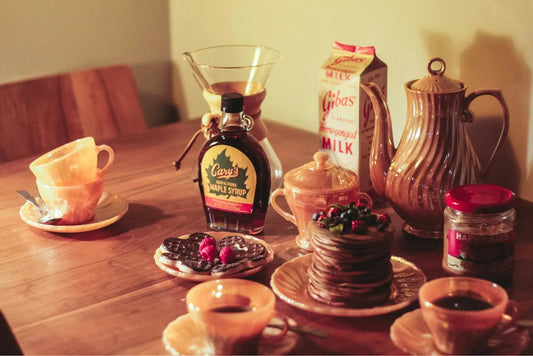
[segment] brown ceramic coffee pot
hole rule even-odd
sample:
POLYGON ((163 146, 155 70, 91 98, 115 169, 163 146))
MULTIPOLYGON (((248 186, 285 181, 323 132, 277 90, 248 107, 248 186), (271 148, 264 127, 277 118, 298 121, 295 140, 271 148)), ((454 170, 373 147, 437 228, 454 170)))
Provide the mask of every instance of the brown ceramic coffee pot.
POLYGON ((397 150, 393 142, 390 115, 383 93, 375 83, 360 84, 369 96, 373 106, 376 120, 370 158, 370 175, 373 186, 377 193, 386 198, 397 213, 405 222, 404 231, 415 236, 426 238, 443 238, 443 213, 445 206, 445 193, 454 186, 484 182, 492 166, 495 156, 499 152, 508 133, 509 123, 508 109, 500 90, 480 89, 465 96, 467 85, 444 76, 446 66, 444 60, 435 57, 428 62, 429 77, 410 81, 405 84, 407 99, 407 115, 406 126, 397 150), (489 94, 497 99, 503 110, 503 123, 500 135, 486 166, 482 168, 468 135, 465 124, 472 121, 473 117, 468 108, 474 98, 489 94), (435 64, 440 64, 440 68, 434 69, 435 64))

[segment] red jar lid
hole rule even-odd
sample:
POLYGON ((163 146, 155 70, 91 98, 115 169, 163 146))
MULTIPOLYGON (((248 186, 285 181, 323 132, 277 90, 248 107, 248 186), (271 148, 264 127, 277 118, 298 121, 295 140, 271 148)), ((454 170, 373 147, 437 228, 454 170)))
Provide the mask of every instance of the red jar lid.
POLYGON ((445 199, 447 206, 459 211, 467 213, 496 213, 505 211, 512 208, 515 198, 515 194, 509 190, 499 186, 487 184, 474 184, 470 185, 465 185, 450 189, 446 194, 445 199))

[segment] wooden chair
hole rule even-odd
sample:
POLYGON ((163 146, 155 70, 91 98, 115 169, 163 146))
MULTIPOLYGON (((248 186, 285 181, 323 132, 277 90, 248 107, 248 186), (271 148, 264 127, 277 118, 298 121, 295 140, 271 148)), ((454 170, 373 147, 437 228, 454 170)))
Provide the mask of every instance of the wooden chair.
POLYGON ((141 107, 133 75, 129 67, 121 65, 72 72, 0 85, 0 163, 43 153, 51 149, 81 137, 92 136, 98 141, 120 135, 144 131, 147 127, 141 107))

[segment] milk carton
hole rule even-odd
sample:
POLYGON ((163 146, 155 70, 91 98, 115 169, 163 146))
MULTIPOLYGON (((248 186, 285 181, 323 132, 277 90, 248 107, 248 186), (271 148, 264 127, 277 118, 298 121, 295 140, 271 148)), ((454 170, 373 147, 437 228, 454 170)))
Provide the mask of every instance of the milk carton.
POLYGON ((374 126, 374 112, 369 98, 360 87, 360 83, 375 82, 386 94, 387 78, 387 65, 377 58, 374 47, 362 47, 342 44, 334 41, 331 55, 319 70, 320 83, 319 96, 319 122, 320 150, 328 153, 331 161, 347 169, 355 171, 360 181, 360 191, 369 193, 374 197, 369 175, 369 159, 374 126))

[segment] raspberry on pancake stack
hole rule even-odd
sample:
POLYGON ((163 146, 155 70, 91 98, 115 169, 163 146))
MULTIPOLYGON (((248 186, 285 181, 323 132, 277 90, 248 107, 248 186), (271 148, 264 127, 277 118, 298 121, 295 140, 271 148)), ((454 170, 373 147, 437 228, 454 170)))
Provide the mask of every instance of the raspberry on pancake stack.
POLYGON ((386 214, 372 214, 369 208, 351 203, 345 206, 339 205, 333 205, 326 211, 314 215, 313 220, 309 224, 309 233, 314 251, 308 273, 309 277, 308 290, 311 297, 319 302, 338 307, 363 308, 375 306, 386 302, 389 298, 393 275, 392 265, 390 261, 393 230, 389 227, 390 217, 386 214))

